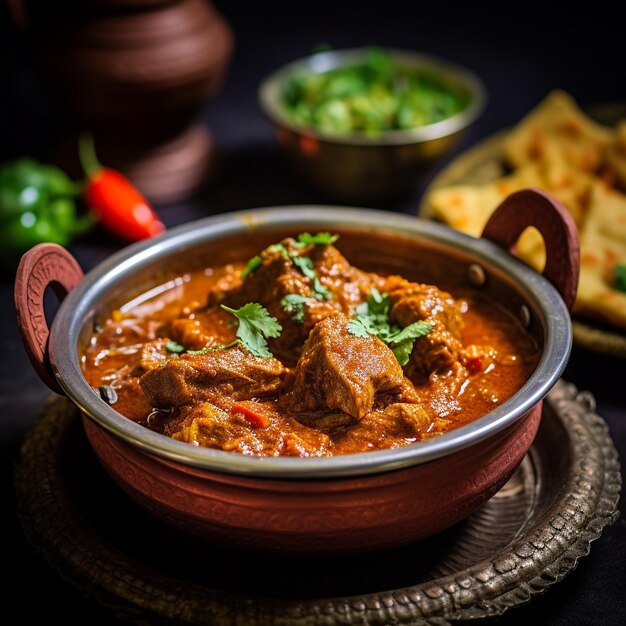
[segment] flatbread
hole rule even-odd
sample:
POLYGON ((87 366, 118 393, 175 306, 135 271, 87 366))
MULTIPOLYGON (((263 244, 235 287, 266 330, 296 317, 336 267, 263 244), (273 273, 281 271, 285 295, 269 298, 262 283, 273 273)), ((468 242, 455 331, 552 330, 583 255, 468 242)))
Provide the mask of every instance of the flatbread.
MULTIPOLYGON (((491 213, 512 192, 528 187, 540 188, 557 198, 570 212, 579 230, 581 242, 581 275, 574 313, 579 316, 608 323, 626 331, 626 294, 616 289, 613 280, 613 269, 616 263, 626 263, 626 119, 612 130, 594 122, 581 111, 571 97, 563 91, 554 90, 503 137, 503 151, 510 173, 483 184, 456 184, 432 189, 425 198, 433 218, 473 236, 480 236, 491 213)), ((545 247, 541 235, 533 228, 529 228, 521 236, 516 246, 517 255, 539 271, 545 267, 545 247)))
POLYGON ((505 138, 504 145, 505 159, 516 168, 530 162, 545 160, 561 161, 569 167, 586 172, 597 172, 602 163, 606 149, 612 138, 612 131, 590 119, 586 114, 582 112, 572 97, 562 90, 552 90, 540 104, 526 115, 505 138))
POLYGON ((606 150, 606 160, 609 170, 616 178, 616 180, 623 190, 626 190, 626 120, 624 120, 617 125, 615 134, 612 140, 606 150))
POLYGON ((581 260, 580 277, 576 302, 573 312, 580 316, 603 321, 626 329, 626 294, 614 288, 614 269, 617 264, 626 264, 626 196, 598 182, 594 186, 587 218, 580 234, 581 248, 581 260))
MULTIPOLYGON (((571 169, 558 162, 533 162, 514 170, 511 174, 480 185, 452 185, 432 190, 428 196, 428 202, 433 218, 461 231, 476 237, 480 236, 488 219, 497 206, 511 193, 527 187, 540 188, 550 193, 568 208, 580 228, 588 209, 589 200, 594 178, 584 173, 574 174, 571 169)), ((540 272, 545 265, 545 248, 542 237, 535 228, 529 227, 521 236, 516 246, 516 254, 540 272)))

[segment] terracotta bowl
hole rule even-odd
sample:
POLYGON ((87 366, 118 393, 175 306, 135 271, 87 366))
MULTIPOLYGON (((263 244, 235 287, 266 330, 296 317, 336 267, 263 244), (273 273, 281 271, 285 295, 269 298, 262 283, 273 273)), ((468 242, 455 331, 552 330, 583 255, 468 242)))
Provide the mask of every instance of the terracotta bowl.
POLYGON ((470 237, 438 224, 403 215, 363 209, 318 206, 257 209, 209 218, 172 229, 158 238, 123 249, 83 276, 78 264, 65 249, 48 243, 35 247, 24 256, 16 278, 16 309, 24 343, 38 374, 56 391, 67 395, 82 412, 86 435, 103 466, 129 495, 160 518, 206 538, 245 547, 299 553, 349 552, 381 549, 428 537, 463 519, 505 484, 532 444, 540 420, 542 399, 559 379, 569 358, 571 343, 569 308, 574 299, 578 275, 578 238, 569 214, 556 200, 530 188, 512 195, 495 211, 481 239, 470 237), (363 268, 385 268, 450 289, 481 289, 519 318, 543 349, 539 364, 525 385, 511 398, 480 419, 437 438, 395 449, 325 458, 262 458, 192 446, 152 432, 117 413, 87 384, 81 372, 79 354, 99 320, 106 318, 111 310, 167 283, 168 278, 195 267, 246 259, 277 238, 306 230, 339 232, 338 246, 351 262, 363 268), (507 251, 530 223, 542 232, 549 251, 544 275, 535 272, 507 251), (43 293, 49 285, 63 298, 49 333, 43 311, 43 293))

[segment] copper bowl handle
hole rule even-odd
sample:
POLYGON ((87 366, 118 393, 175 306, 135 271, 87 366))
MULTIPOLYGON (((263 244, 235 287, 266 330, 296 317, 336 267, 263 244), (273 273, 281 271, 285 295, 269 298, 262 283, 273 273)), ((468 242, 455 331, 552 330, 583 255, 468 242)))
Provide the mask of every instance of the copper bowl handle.
POLYGON ((50 333, 44 312, 44 295, 47 288, 51 287, 61 302, 83 277, 83 273, 78 263, 70 253, 58 244, 50 243, 43 243, 35 246, 23 255, 17 270, 14 289, 14 297, 18 326, 24 347, 35 370, 43 382, 53 391, 62 394, 64 393, 53 374, 48 357, 48 341, 50 333))
POLYGON ((484 228, 482 236, 514 253, 515 245, 520 236, 527 227, 534 226, 542 235, 546 249, 546 262, 543 274, 558 290, 567 307, 571 310, 576 298, 580 267, 580 247, 577 227, 570 213, 556 198, 541 190, 533 188, 526 188, 511 194, 495 209, 484 228))

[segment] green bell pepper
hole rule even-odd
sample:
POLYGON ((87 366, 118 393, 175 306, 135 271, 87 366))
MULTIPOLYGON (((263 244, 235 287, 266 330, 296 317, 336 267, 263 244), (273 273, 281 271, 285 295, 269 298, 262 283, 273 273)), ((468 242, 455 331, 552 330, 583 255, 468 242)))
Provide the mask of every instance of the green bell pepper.
POLYGON ((23 157, 0 165, 0 263, 5 268, 15 268, 22 254, 34 245, 44 242, 52 242, 65 246, 77 235, 85 231, 91 224, 92 220, 90 216, 78 217, 75 201, 81 190, 81 186, 70 179, 65 172, 55 166, 39 162, 30 158, 23 157))

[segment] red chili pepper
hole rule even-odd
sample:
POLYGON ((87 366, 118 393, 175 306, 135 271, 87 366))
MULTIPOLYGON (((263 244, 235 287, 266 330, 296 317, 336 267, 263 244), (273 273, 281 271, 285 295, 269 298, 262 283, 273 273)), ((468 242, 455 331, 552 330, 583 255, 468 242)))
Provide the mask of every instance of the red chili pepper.
POLYGON ((80 143, 80 160, 87 176, 84 194, 86 202, 103 226, 111 232, 128 241, 137 241, 158 235, 164 231, 165 227, 148 201, 126 176, 114 169, 103 167, 97 160, 92 139, 84 136, 80 143))
POLYGON ((269 416, 264 414, 257 410, 254 406, 257 403, 250 401, 243 401, 234 404, 231 409, 231 412, 241 414, 253 425, 257 427, 265 428, 270 425, 270 421, 269 416))

